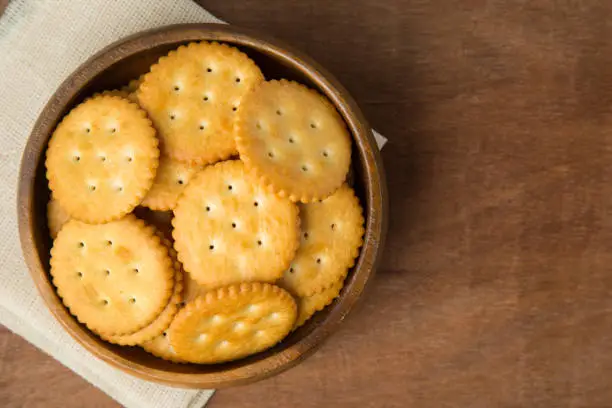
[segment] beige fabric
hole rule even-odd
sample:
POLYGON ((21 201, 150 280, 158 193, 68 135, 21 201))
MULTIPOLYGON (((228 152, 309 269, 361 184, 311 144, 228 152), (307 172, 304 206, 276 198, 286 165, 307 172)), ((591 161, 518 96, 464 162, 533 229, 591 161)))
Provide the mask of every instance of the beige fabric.
POLYGON ((17 180, 20 158, 32 125, 46 102, 65 77, 90 56, 113 41, 141 30, 169 24, 187 22, 215 22, 219 21, 190 0, 91 0, 83 1, 61 0, 44 0, 30 1, 12 0, 0 21, 0 124, 0 180, 0 242, 0 322, 57 359, 127 407, 202 407, 212 394, 212 390, 185 390, 158 385, 126 375, 97 359, 70 338, 48 312, 31 281, 21 255, 19 244, 15 209, 17 180))
MULTIPOLYGON (((202 407, 212 394, 212 390, 182 390, 143 381, 122 373, 92 356, 67 335, 47 310, 32 283, 23 260, 19 244, 15 204, 17 180, 21 155, 32 126, 47 100, 62 81, 81 63, 98 50, 118 39, 141 30, 175 23, 220 21, 190 0, 90 0, 84 1, 62 0, 12 0, 0 20, 0 137, 0 254, 0 323, 51 355, 127 407, 202 407)), ((380 147, 386 140, 377 134, 380 147)))

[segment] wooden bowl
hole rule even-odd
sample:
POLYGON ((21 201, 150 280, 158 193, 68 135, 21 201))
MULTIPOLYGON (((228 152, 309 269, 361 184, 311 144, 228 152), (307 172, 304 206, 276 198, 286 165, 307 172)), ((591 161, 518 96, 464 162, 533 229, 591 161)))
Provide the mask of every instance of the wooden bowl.
POLYGON ((81 65, 58 89, 44 108, 32 131, 22 158, 19 183, 18 206, 20 237, 25 259, 38 290, 54 316, 74 339, 97 357, 126 372, 144 379, 176 386, 194 388, 214 388, 242 384, 269 377, 297 364, 319 347, 325 338, 335 331, 363 293, 367 283, 371 280, 381 255, 387 222, 387 196, 382 162, 369 125, 355 102, 336 79, 311 59, 283 44, 247 30, 225 25, 209 24, 189 24, 172 26, 136 34, 109 46, 81 65), (46 206, 49 196, 44 161, 48 140, 59 121, 70 109, 94 92, 118 88, 145 72, 161 56, 182 44, 200 40, 222 41, 236 46, 248 54, 261 68, 267 79, 282 78, 294 79, 318 90, 329 98, 343 117, 353 137, 353 168, 354 186, 365 208, 366 230, 363 247, 356 265, 350 273, 340 297, 331 305, 270 350, 234 362, 214 365, 174 364, 155 357, 136 347, 120 347, 102 341, 77 321, 63 305, 50 280, 49 269, 49 252, 52 244, 47 227, 46 206))

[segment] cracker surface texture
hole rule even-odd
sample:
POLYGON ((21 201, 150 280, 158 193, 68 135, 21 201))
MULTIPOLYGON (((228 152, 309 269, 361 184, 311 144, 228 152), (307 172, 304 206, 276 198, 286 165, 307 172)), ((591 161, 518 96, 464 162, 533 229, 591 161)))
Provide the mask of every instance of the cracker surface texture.
POLYGON ((132 333, 143 328, 157 318, 167 304, 172 293, 175 271, 167 249, 160 241, 154 230, 136 217, 130 215, 122 219, 105 224, 91 225, 73 219, 65 224, 54 242, 50 259, 52 281, 64 303, 75 317, 93 331, 107 335, 119 335, 132 333))
POLYGON ((322 95, 298 83, 284 80, 263 82, 244 98, 238 116, 236 127, 236 136, 237 146, 241 158, 249 169, 253 169, 266 185, 276 193, 293 201, 310 202, 325 198, 334 192, 345 180, 350 165, 351 147, 350 136, 342 119, 330 102, 322 95))
POLYGON ((173 291, 168 303, 159 315, 150 324, 135 332, 127 335, 103 336, 104 339, 110 342, 121 345, 138 345, 150 340, 162 334, 163 331, 167 329, 175 316, 183 299, 184 283, 184 275, 181 264, 178 261, 175 250, 172 247, 172 243, 168 240, 163 238, 162 233, 156 234, 161 237, 164 245, 168 248, 168 252, 173 262, 174 268, 174 282, 173 291))
POLYGON ((153 210, 162 211, 172 210, 176 205, 178 198, 191 179, 203 168, 201 166, 193 165, 178 161, 165 156, 161 156, 155 179, 151 188, 147 193, 141 204, 153 210))
POLYGON ((178 363, 187 363, 187 361, 182 360, 176 353, 170 342, 171 331, 168 329, 158 336, 150 340, 145 342, 141 345, 144 350, 152 354, 157 357, 173 362, 178 363))
POLYGON ((298 310, 298 316, 295 323, 294 328, 295 329, 301 326, 317 312, 322 310, 327 306, 332 303, 334 299, 338 297, 344 284, 344 279, 341 279, 322 291, 306 297, 300 297, 296 299, 298 310))
POLYGON ((310 296, 327 288, 336 282, 344 279, 358 256, 364 232, 364 220, 360 204, 352 189, 345 184, 331 196, 320 202, 305 204, 300 205, 301 231, 301 243, 295 257, 278 284, 299 297, 310 296))
POLYGON ((189 183, 179 200, 174 212, 173 235, 180 260, 193 279, 208 289, 243 281, 274 281, 280 277, 295 254, 299 241, 299 219, 297 205, 266 190, 251 173, 247 172, 241 161, 225 161, 206 168, 189 183))
POLYGON ((293 327, 296 317, 296 305, 291 295, 279 287, 265 283, 254 282, 233 285, 212 291, 188 304, 178 313, 170 328, 170 343, 180 359, 195 363, 217 363, 234 360, 268 349, 284 338, 293 327))
POLYGON ((255 85, 263 80, 263 75, 255 63, 235 47, 217 43, 199 42, 182 46, 161 58, 144 77, 136 93, 139 103, 149 114, 159 132, 159 136, 165 153, 176 160, 194 164, 206 164, 225 159, 237 153, 233 132, 235 118, 240 109, 242 98, 255 85))
POLYGON ((155 131, 145 113, 135 104, 121 97, 105 94, 90 98, 72 110, 57 127, 50 140, 46 158, 47 176, 53 196, 71 217, 89 223, 102 223, 118 219, 132 211, 145 195, 152 184, 158 164, 159 150, 155 131))

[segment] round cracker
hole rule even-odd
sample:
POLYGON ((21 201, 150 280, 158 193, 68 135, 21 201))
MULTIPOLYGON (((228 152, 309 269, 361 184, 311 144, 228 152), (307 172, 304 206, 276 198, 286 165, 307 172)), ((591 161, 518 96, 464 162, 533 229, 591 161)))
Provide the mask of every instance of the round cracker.
POLYGON ((301 326, 317 312, 322 310, 327 306, 332 303, 334 299, 338 297, 344 284, 344 279, 341 279, 322 291, 306 297, 300 297, 296 299, 298 312, 298 316, 293 328, 294 330, 301 326))
POLYGON ((142 200, 153 181, 158 163, 159 152, 157 139, 150 121, 138 106, 121 97, 104 94, 89 99, 72 110, 57 127, 50 140, 46 158, 47 176, 54 197, 71 217, 89 223, 102 223, 120 218, 131 211, 142 200))
POLYGON ((243 99, 236 125, 236 141, 240 156, 248 168, 253 169, 263 182, 278 194, 293 201, 310 202, 327 197, 335 191, 345 180, 349 168, 351 153, 350 136, 342 119, 335 109, 327 99, 315 91, 295 82, 281 80, 262 83, 243 99))
POLYGON ((173 262, 174 268, 174 283, 172 295, 168 303, 159 316, 148 325, 132 334, 108 336, 100 335, 104 340, 121 345, 136 345, 141 344, 161 335, 169 326, 179 309, 179 306, 183 300, 184 280, 184 274, 181 265, 176 256, 176 251, 172 248, 172 244, 169 240, 164 238, 160 231, 156 234, 161 238, 164 245, 168 248, 168 252, 173 262))
POLYGON ((167 155, 177 160, 198 164, 206 164, 225 159, 237 153, 233 133, 235 118, 243 96, 255 85, 263 80, 263 75, 255 63, 236 48, 217 43, 199 42, 180 47, 159 60, 144 77, 136 95, 140 104, 149 114, 159 132, 163 149, 167 155))
POLYGON ((297 206, 288 200, 277 196, 265 189, 252 174, 246 171, 241 161, 226 161, 206 168, 191 181, 180 197, 174 212, 173 235, 180 260, 193 279, 208 288, 212 288, 243 281, 274 281, 281 276, 295 254, 299 241, 299 219, 297 206))
POLYGON ((162 211, 172 210, 176 205, 178 198, 189 182, 202 168, 201 166, 193 165, 182 162, 163 156, 161 156, 159 165, 154 182, 141 204, 153 210, 162 211))
POLYGON ((300 205, 300 211, 302 235, 300 246, 289 268, 284 274, 278 284, 299 297, 310 296, 327 288, 336 282, 345 278, 349 268, 354 265, 354 260, 358 257, 364 231, 364 220, 359 202, 352 189, 345 184, 331 196, 320 202, 300 205))
POLYGON ((296 319, 296 304, 290 294, 277 286, 265 283, 254 282, 237 284, 211 291, 189 303, 176 316, 169 329, 171 345, 179 358, 188 362, 209 364, 235 360, 270 348, 284 338, 290 331, 296 319))
POLYGON ((107 335, 116 335, 132 333, 141 329, 151 323, 168 303, 173 288, 174 278, 174 269, 166 247, 161 243, 153 228, 147 227, 143 221, 129 215, 122 219, 105 224, 91 225, 73 219, 65 224, 54 242, 51 252, 51 276, 59 296, 75 317, 93 331, 107 335))
POLYGON ((55 239, 57 235, 65 223, 71 219, 69 214, 62 208, 57 200, 51 198, 48 203, 47 208, 47 213, 48 225, 51 238, 55 239))

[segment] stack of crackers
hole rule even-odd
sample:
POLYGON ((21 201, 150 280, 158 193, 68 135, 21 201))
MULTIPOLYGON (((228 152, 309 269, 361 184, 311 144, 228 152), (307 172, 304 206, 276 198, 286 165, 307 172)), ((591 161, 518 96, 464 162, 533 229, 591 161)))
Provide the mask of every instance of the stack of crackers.
POLYGON ((53 132, 47 152, 46 169, 52 197, 48 206, 49 231, 54 240, 51 252, 51 275, 58 294, 72 314, 105 341, 126 346, 140 346, 156 356, 175 362, 209 364, 239 359, 272 347, 338 296, 347 274, 358 256, 364 230, 363 211, 353 189, 345 183, 350 165, 351 139, 340 116, 326 98, 301 84, 285 80, 266 81, 259 67, 244 53, 226 44, 202 42, 179 47, 160 59, 148 72, 122 89, 94 95, 70 111, 53 132))

